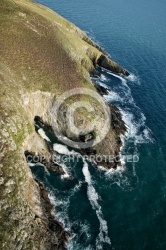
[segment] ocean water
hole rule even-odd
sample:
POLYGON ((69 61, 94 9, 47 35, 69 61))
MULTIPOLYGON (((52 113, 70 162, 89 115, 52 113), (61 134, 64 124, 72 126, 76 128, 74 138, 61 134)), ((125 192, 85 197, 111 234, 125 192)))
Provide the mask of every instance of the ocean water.
MULTIPOLYGON (((68 249, 73 250, 96 249, 135 250, 166 250, 166 244, 166 117, 166 30, 165 26, 166 20, 166 2, 162 0, 141 1, 131 0, 99 0, 83 1, 69 0, 37 0, 41 3, 51 8, 81 28, 110 54, 113 59, 132 73, 131 77, 124 79, 115 76, 103 70, 100 79, 95 79, 97 83, 108 85, 112 90, 109 96, 105 97, 109 102, 114 103, 120 108, 129 131, 124 139, 124 145, 123 154, 133 154, 139 156, 139 161, 135 163, 126 163, 125 167, 114 171, 105 172, 84 161, 81 156, 78 162, 61 162, 66 174, 63 178, 38 166, 32 167, 33 172, 48 188, 51 201, 56 205, 55 216, 64 223, 65 228, 74 234, 68 245, 68 249), (72 179, 66 178, 72 175, 72 179)), ((77 155, 72 149, 64 146, 51 134, 46 132, 52 143, 57 143, 55 147, 57 155, 77 155)))

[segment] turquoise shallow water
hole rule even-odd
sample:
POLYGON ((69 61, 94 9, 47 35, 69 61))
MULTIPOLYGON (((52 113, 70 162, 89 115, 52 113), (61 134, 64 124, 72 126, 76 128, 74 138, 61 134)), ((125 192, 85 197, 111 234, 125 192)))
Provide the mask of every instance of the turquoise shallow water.
MULTIPOLYGON (((69 244, 68 249, 94 249, 139 250, 166 249, 166 162, 166 72, 166 31, 165 27, 166 19, 166 4, 163 0, 142 1, 130 0, 80 1, 73 0, 69 1, 65 0, 59 1, 40 0, 39 2, 51 8, 74 23, 85 31, 94 39, 119 63, 135 75, 132 79, 123 80, 104 72, 98 81, 111 87, 112 91, 108 100, 118 105, 128 126, 129 132, 125 142, 124 153, 133 153, 139 156, 139 163, 128 163, 124 172, 107 173, 98 170, 91 164, 87 167, 81 158, 78 163, 67 163, 67 168, 73 177, 73 180, 62 179, 53 173, 48 174, 41 168, 33 167, 32 171, 45 183, 50 193, 51 200, 57 204, 56 215, 64 224, 67 229, 77 234, 69 244), (88 176, 91 176, 91 182, 89 182, 88 176)), ((56 138, 49 134, 52 142, 56 142, 56 138)))

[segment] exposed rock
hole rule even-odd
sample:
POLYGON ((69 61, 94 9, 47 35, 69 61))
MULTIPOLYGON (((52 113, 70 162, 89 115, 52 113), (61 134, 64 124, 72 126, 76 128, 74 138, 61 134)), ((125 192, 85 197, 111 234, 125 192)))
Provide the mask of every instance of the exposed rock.
POLYGON ((79 140, 82 142, 87 142, 93 140, 95 138, 94 131, 93 131, 89 133, 84 135, 84 134, 81 135, 80 133, 79 140))
POLYGON ((38 154, 35 152, 31 152, 26 150, 25 153, 25 155, 27 162, 29 165, 34 164, 39 166, 43 166, 42 165, 46 167, 47 169, 62 175, 65 174, 65 173, 60 165, 58 165, 58 159, 54 158, 56 157, 52 155, 49 156, 51 157, 47 157, 43 154, 38 154))
POLYGON ((111 127, 109 132, 105 139, 98 144, 94 146, 93 145, 89 148, 87 148, 83 150, 82 151, 83 154, 89 156, 94 156, 90 159, 93 159, 95 163, 108 169, 112 168, 116 168, 117 166, 121 164, 120 159, 119 152, 120 154, 120 147, 122 146, 122 142, 120 137, 122 134, 123 136, 126 131, 126 127, 119 110, 115 105, 109 104, 109 106, 111 113, 111 127))
POLYGON ((2 177, 0 177, 0 185, 4 184, 4 178, 2 177))
POLYGON ((104 87, 103 86, 99 84, 95 84, 95 86, 99 94, 103 96, 104 95, 108 95, 111 90, 110 88, 104 87))
POLYGON ((23 152, 25 151, 34 152, 34 154, 38 155, 42 155, 46 158, 51 158, 51 154, 49 150, 48 143, 35 132, 34 132, 26 138, 23 143, 23 152))
POLYGON ((97 63, 98 65, 103 68, 113 72, 114 73, 119 75, 123 74, 122 75, 128 76, 130 75, 128 71, 122 68, 116 63, 109 59, 106 55, 103 54, 98 58, 97 63))
POLYGON ((58 222, 52 213, 54 207, 50 202, 49 198, 48 197, 48 193, 45 188, 43 184, 37 180, 36 181, 38 184, 40 189, 40 193, 41 201, 43 212, 45 215, 45 217, 44 218, 36 216, 35 217, 35 218, 39 224, 41 224, 43 219, 43 222, 47 225, 48 229, 49 237, 47 243, 47 249, 66 249, 65 245, 67 241, 68 237, 72 236, 70 234, 70 233, 64 231, 63 226, 62 224, 58 222))
MULTIPOLYGON (((48 131, 53 132, 52 126, 48 123, 47 122, 43 122, 43 119, 39 116, 35 116, 34 121, 36 126, 38 124, 41 126, 39 127, 43 127, 47 129, 48 131)), ((36 131, 37 133, 37 128, 36 131)))
MULTIPOLYGON (((43 186, 34 181, 32 173, 27 165, 24 153, 26 150, 40 156, 50 157, 51 150, 44 140, 38 136, 34 129, 34 117, 41 117, 43 122, 49 126, 51 125, 51 116, 56 99, 63 93, 73 89, 82 87, 96 91, 90 79, 90 74, 97 75, 96 65, 103 67, 117 74, 129 75, 126 71, 108 58, 104 51, 88 39, 85 33, 74 25, 47 8, 37 4, 32 1, 22 0, 1 0, 0 7, 0 91, 0 140, 1 140, 0 151, 0 249, 6 250, 11 249, 25 249, 42 250, 65 249, 66 234, 59 223, 55 222, 55 218, 50 215, 51 207, 43 186)), ((117 111, 112 107, 112 118, 113 122, 112 129, 101 143, 88 152, 102 153, 104 148, 104 153, 119 153, 120 141, 118 134, 121 130, 120 119, 117 111)), ((59 125, 65 135, 75 139, 75 135, 67 127, 66 109, 68 103, 65 102, 59 113, 58 120, 59 125)), ((84 110, 80 110, 76 115, 75 119, 77 124, 83 127, 87 127, 87 119, 89 114, 84 110)), ((103 112, 93 99, 88 97, 88 101, 94 106, 95 113, 104 122, 103 112)), ((87 101, 87 97, 82 97, 73 97, 72 102, 80 100, 87 101)), ((90 138, 89 134, 84 140, 88 142, 90 138)), ((44 162, 52 168, 51 162, 44 162)), ((56 170, 61 171, 56 165, 56 170)))

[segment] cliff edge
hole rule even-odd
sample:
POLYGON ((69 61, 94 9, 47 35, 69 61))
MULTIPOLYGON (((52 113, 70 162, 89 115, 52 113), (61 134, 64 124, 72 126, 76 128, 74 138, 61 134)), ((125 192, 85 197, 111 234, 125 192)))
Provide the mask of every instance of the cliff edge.
MULTIPOLYGON (((47 193, 42 184, 35 181, 25 159, 24 152, 27 150, 35 150, 37 153, 42 149, 48 151, 35 131, 34 126, 34 117, 39 116, 46 124, 51 124, 50 114, 56 98, 65 92, 77 88, 88 88, 96 92, 97 91, 94 85, 91 81, 90 75, 99 75, 96 66, 100 66, 117 74, 130 75, 127 71, 118 65, 108 57, 106 53, 96 44, 82 31, 74 25, 46 7, 28 0, 0 0, 0 7, 0 113, 0 124, 1 128, 0 133, 1 144, 0 159, 0 249, 6 250, 11 249, 65 249, 65 245, 68 235, 64 230, 62 225, 51 214, 51 205, 49 201, 47 193), (34 142, 36 146, 34 149, 34 142)), ((120 138, 120 133, 123 133, 125 129, 123 123, 120 130, 117 125, 122 122, 118 112, 115 107, 111 106, 113 116, 115 121, 114 126, 108 133, 105 140, 96 146, 95 150, 100 153, 104 148, 107 154, 113 153, 117 154, 121 145, 120 138)), ((72 138, 73 134, 66 129, 65 107, 59 115, 59 124, 68 137, 72 138)), ((75 117, 78 123, 86 124, 86 115, 84 109, 75 117)), ((102 112, 98 106, 96 106, 96 112, 102 117, 102 112)), ((107 163, 105 167, 109 167, 107 163)), ((116 167, 114 163, 112 167, 116 167)))

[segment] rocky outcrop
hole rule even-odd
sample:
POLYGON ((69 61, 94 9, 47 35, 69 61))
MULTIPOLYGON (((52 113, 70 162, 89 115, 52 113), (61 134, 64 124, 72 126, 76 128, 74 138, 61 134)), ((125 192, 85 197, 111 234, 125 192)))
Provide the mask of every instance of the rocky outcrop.
POLYGON ((47 235, 47 239, 45 243, 45 249, 57 249, 62 250, 66 249, 65 245, 67 241, 67 239, 71 236, 70 233, 65 232, 62 224, 58 222, 52 214, 54 207, 50 202, 49 198, 48 197, 48 193, 45 188, 43 184, 37 180, 36 181, 39 187, 40 191, 41 206, 43 210, 44 218, 41 217, 37 215, 36 216, 35 218, 39 224, 42 223, 40 224, 44 223, 47 229, 45 237, 45 239, 47 235))
POLYGON ((60 162, 54 154, 53 151, 51 144, 50 144, 39 135, 35 132, 27 138, 26 139, 23 144, 23 148, 26 160, 26 161, 29 165, 30 166, 34 164, 35 164, 41 167, 45 167, 49 170, 57 173, 62 175, 65 173, 64 172, 62 168, 58 163, 60 162))
POLYGON ((121 67, 116 63, 109 59, 109 57, 103 54, 100 54, 102 55, 98 58, 97 63, 97 65, 116 74, 119 75, 129 76, 130 75, 129 72, 121 67))
POLYGON ((109 92, 111 92, 111 89, 107 87, 105 87, 99 84, 94 84, 96 89, 101 96, 106 95, 108 95, 109 92))
MULTIPOLYGON (((82 154, 90 157, 90 159, 94 161, 97 165, 104 167, 107 169, 113 168, 117 168, 117 166, 121 165, 120 153, 120 149, 122 145, 121 136, 125 134, 126 130, 126 128, 125 124, 122 119, 121 113, 115 105, 109 104, 109 106, 111 114, 111 127, 106 137, 98 144, 94 146, 92 145, 86 149, 82 149, 82 154)), ((92 136, 89 134, 85 136, 88 138, 92 136)))
POLYGON ((122 145, 121 136, 125 134, 126 130, 126 126, 122 118, 121 114, 119 110, 115 105, 109 104, 110 109, 111 113, 111 126, 110 130, 108 134, 103 141, 102 141, 93 148, 98 156, 100 157, 96 158, 96 163, 97 161, 98 165, 103 166, 108 169, 112 168, 116 168, 117 166, 121 165, 120 154, 120 149, 122 145))

